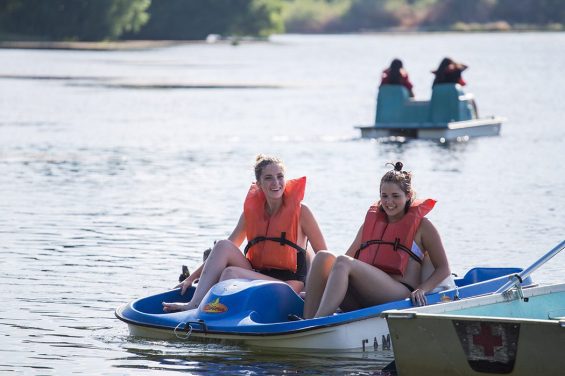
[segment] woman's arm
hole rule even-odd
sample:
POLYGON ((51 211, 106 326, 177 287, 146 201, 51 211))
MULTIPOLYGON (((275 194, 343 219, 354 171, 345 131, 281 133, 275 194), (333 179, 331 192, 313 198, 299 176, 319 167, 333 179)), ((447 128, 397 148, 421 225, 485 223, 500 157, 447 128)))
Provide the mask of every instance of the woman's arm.
POLYGON ((199 278, 202 272, 204 266, 203 262, 199 267, 184 280, 175 287, 180 287, 184 285, 188 287, 192 285, 192 283, 199 278))
POLYGON ((315 252, 322 250, 326 250, 327 246, 325 240, 317 222, 313 214, 308 207, 304 204, 301 205, 300 224, 303 234, 307 237, 311 245, 315 252))
POLYGON ((240 247, 243 242, 246 236, 245 229, 245 217, 243 213, 240 216, 240 217, 236 226, 228 238, 228 239, 238 247, 240 247))
POLYGON ((360 246, 362 237, 363 225, 361 225, 355 238, 346 253, 346 255, 354 258, 356 253, 360 246))
POLYGON ((434 271, 427 280, 421 282, 421 284, 416 288, 422 290, 426 293, 432 290, 441 282, 450 275, 451 272, 445 251, 439 233, 435 227, 427 218, 423 218, 420 227, 418 231, 421 235, 421 244, 424 250, 428 252, 431 261, 434 267, 434 271))

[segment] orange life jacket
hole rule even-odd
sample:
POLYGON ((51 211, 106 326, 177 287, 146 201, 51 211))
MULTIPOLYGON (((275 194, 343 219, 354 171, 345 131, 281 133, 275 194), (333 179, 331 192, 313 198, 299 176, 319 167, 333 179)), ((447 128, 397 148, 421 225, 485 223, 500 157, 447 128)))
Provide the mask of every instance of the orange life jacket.
POLYGON ((297 257, 297 252, 302 252, 300 259, 304 260, 305 250, 296 244, 298 236, 301 203, 305 191, 306 177, 293 179, 286 182, 285 188, 282 199, 282 204, 277 212, 269 217, 265 210, 266 198, 261 189, 254 183, 249 190, 244 205, 244 211, 246 234, 248 241, 244 253, 255 270, 273 269, 288 270, 296 273, 298 264, 297 257))
POLYGON ((363 227, 362 238, 362 243, 359 249, 355 254, 355 258, 372 265, 384 271, 389 274, 398 274, 403 275, 406 269, 408 262, 410 256, 421 264, 422 260, 411 251, 414 238, 422 219, 434 206, 436 201, 432 199, 413 201, 408 211, 399 221, 393 223, 389 223, 385 212, 380 209, 378 203, 370 207, 367 213, 363 227))

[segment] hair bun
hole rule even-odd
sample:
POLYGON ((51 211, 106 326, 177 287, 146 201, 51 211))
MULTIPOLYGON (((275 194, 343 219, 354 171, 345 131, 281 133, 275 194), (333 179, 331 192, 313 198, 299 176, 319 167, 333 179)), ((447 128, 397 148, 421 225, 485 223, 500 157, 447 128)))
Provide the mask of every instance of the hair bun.
POLYGON ((399 161, 394 164, 394 170, 397 171, 402 171, 403 165, 403 163, 399 161))

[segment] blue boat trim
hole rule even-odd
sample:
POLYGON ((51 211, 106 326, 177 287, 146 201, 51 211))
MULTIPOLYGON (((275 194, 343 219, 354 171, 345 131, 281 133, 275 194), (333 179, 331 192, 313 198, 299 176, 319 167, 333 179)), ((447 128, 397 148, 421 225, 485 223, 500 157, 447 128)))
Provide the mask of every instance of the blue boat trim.
MULTIPOLYGON (((303 302, 284 282, 240 280, 222 281, 212 288, 198 309, 182 312, 166 313, 162 312, 162 301, 189 301, 194 291, 194 287, 184 296, 180 295, 180 289, 173 290, 139 299, 118 308, 115 313, 117 318, 129 324, 173 332, 187 328, 187 324, 191 324, 191 332, 206 335, 220 335, 227 338, 240 337, 266 337, 308 332, 309 331, 335 327, 378 317, 386 310, 414 308, 409 299, 400 300, 345 313, 340 313, 325 317, 290 322, 286 318, 288 314, 302 314, 303 302), (220 313, 203 312, 203 308, 209 303, 221 302, 231 309, 226 312, 220 313), (279 304, 278 309, 274 304, 279 304)), ((462 278, 456 280, 457 288, 427 295, 429 304, 435 304, 447 300, 453 300, 491 293, 506 283, 509 278, 523 269, 517 268, 473 268, 462 278)), ((528 277, 522 285, 531 285, 532 281, 528 277)))

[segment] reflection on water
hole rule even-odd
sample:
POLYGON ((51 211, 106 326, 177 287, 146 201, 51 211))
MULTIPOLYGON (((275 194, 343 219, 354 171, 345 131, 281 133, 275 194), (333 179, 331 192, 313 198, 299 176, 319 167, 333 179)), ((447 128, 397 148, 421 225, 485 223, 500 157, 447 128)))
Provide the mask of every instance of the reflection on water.
POLYGON ((263 352, 258 349, 251 350, 246 348, 222 345, 196 345, 173 341, 167 342, 152 341, 135 339, 129 339, 129 344, 126 348, 129 356, 114 360, 120 363, 119 368, 174 370, 201 373, 212 372, 238 375, 261 374, 297 374, 316 375, 339 374, 374 375, 387 375, 380 370, 387 366, 393 359, 391 352, 365 353, 307 354, 279 354, 271 352, 263 352))
MULTIPOLYGON (((343 254, 352 240, 370 204, 378 198, 378 182, 388 161, 402 160, 412 172, 418 197, 435 197, 439 202, 428 217, 440 230, 453 271, 460 274, 474 265, 526 267, 563 238, 565 176, 558 162, 565 142, 559 93, 565 85, 561 69, 565 64, 565 52, 553 47, 563 43, 564 33, 512 34, 281 36, 278 43, 233 46, 189 45, 154 50, 113 52, 2 50, 0 114, 0 279, 2 302, 0 306, 0 372, 43 374, 136 374, 156 371, 201 374, 377 374, 392 358, 391 352, 356 354, 274 354, 239 347, 144 340, 128 337, 127 326, 114 318, 113 310, 125 302, 174 287, 182 264, 193 270, 201 260, 202 251, 230 233, 242 209, 243 198, 253 178, 251 167, 256 153, 272 153, 285 159, 289 176, 309 176, 305 200, 315 214, 332 251, 343 254), (465 77, 483 113, 509 117, 501 136, 446 144, 432 141, 390 142, 362 140, 353 125, 368 124, 374 116, 375 87, 381 70, 396 56, 402 57, 413 81, 417 96, 428 97, 432 67, 447 53, 470 65, 465 77), (536 46, 536 54, 523 59, 524 45, 536 46), (545 73, 552 81, 541 81, 539 65, 548 62, 545 73), (119 89, 129 83, 142 89, 119 89)), ((565 266, 559 255, 533 277, 540 283, 561 282, 565 266)))

